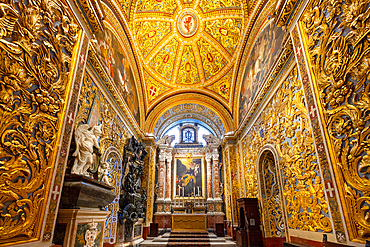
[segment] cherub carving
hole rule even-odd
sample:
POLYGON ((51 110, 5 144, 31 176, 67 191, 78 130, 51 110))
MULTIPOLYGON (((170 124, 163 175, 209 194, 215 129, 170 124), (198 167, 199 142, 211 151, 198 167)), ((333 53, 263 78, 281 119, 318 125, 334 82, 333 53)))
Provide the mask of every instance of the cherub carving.
POLYGON ((99 181, 101 181, 106 184, 111 185, 109 179, 108 175, 109 171, 109 164, 106 162, 104 162, 99 166, 98 171, 98 177, 99 181))
POLYGON ((102 133, 101 129, 101 125, 90 127, 86 124, 82 124, 75 130, 76 151, 72 154, 75 158, 73 168, 72 166, 71 174, 73 174, 89 176, 88 169, 92 166, 94 158, 93 151, 95 146, 98 150, 100 148, 99 146, 98 139, 102 133))

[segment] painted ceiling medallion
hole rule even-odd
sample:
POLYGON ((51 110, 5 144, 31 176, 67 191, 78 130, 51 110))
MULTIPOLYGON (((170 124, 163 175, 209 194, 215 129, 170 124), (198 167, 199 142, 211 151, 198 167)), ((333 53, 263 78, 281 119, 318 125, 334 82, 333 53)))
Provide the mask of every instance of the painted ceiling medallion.
POLYGON ((135 48, 137 49, 138 57, 146 73, 143 77, 147 95, 148 103, 150 107, 159 102, 157 99, 164 99, 177 91, 190 90, 196 90, 221 100, 224 105, 231 106, 230 98, 232 93, 232 87, 235 64, 239 55, 238 48, 241 44, 242 32, 245 23, 243 1, 239 0, 229 0, 225 1, 213 0, 137 0, 135 9, 133 13, 131 25, 133 29, 135 48))
POLYGON ((193 11, 188 10, 180 14, 177 20, 177 29, 182 36, 186 37, 190 37, 194 35, 197 31, 199 26, 198 19, 196 15, 193 11))

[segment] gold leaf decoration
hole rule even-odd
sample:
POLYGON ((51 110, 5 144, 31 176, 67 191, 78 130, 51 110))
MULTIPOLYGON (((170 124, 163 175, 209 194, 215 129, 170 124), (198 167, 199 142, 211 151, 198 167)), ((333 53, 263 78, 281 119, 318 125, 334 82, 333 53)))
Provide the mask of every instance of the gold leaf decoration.
POLYGON ((239 42, 240 42, 240 38, 242 30, 242 19, 236 19, 228 18, 226 19, 222 19, 207 21, 205 24, 205 31, 213 37, 232 55, 233 55, 236 49, 239 42))
POLYGON ((161 76, 170 81, 173 71, 175 58, 177 53, 177 50, 179 43, 176 39, 172 39, 164 48, 159 51, 156 55, 150 62, 150 67, 157 71, 161 76))
POLYGON ((232 75, 233 71, 231 69, 228 73, 215 83, 210 86, 206 87, 209 89, 217 93, 223 97, 224 99, 229 100, 230 98, 231 89, 232 75))
POLYGON ((169 22, 157 21, 146 21, 142 22, 135 22, 135 32, 137 43, 139 44, 138 48, 139 48, 144 57, 146 57, 153 48, 171 31, 171 23, 169 22))
POLYGON ((247 134, 242 141, 242 146, 245 169, 245 177, 247 193, 247 197, 257 197, 257 176, 256 165, 259 150, 266 144, 270 143, 274 144, 281 158, 278 170, 282 170, 282 176, 284 191, 284 195, 286 203, 285 207, 288 214, 288 223, 290 228, 311 231, 315 231, 332 232, 331 220, 328 216, 328 206, 324 194, 320 175, 312 135, 312 131, 308 119, 308 114, 304 102, 304 98, 301 84, 297 74, 297 68, 295 65, 274 96, 259 117, 258 121, 247 134))
POLYGON ((46 209, 47 197, 47 192, 50 188, 50 183, 59 137, 58 132, 64 117, 62 110, 66 101, 72 52, 77 41, 79 27, 73 22, 73 16, 62 1, 9 1, 0 4, 2 14, 0 26, 0 145, 0 243, 16 242, 12 238, 22 235, 22 241, 39 237, 43 216, 46 209))
POLYGON ((242 4, 240 0, 225 0, 215 1, 205 0, 201 0, 199 5, 203 12, 208 12, 221 9, 234 8, 241 8, 241 6, 242 4))
POLYGON ((325 130, 329 137, 329 146, 342 204, 350 239, 364 240, 369 239, 370 229, 370 175, 369 162, 370 144, 368 140, 370 135, 369 122, 370 99, 369 95, 370 87, 369 65, 370 57, 370 7, 368 1, 334 1, 322 0, 320 1, 311 1, 301 18, 300 23, 308 52, 309 61, 314 80, 314 84, 319 94, 318 100, 323 112, 325 130))
POLYGON ((157 81, 145 71, 144 72, 144 77, 147 87, 147 91, 149 102, 150 102, 156 98, 160 95, 169 90, 170 90, 170 88, 165 86, 157 81))
POLYGON ((195 59, 194 53, 192 47, 193 46, 185 46, 182 54, 180 67, 179 68, 177 79, 177 83, 182 84, 195 84, 200 82, 198 68, 195 59))
POLYGON ((210 79, 212 77, 222 70, 222 69, 227 63, 226 59, 224 58, 220 52, 218 52, 216 48, 202 38, 197 41, 197 42, 202 61, 204 73, 206 80, 210 79))
POLYGON ((140 12, 156 12, 173 13, 175 10, 177 6, 176 0, 155 1, 152 0, 139 0, 137 3, 137 11, 140 12))

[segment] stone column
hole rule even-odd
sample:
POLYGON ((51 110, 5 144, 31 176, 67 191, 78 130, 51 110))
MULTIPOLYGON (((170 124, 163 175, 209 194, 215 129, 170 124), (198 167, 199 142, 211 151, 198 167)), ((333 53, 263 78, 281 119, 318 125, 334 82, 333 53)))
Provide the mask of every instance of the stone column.
POLYGON ((164 195, 165 177, 165 157, 164 150, 162 149, 160 150, 159 159, 159 169, 158 186, 158 200, 162 200, 164 199, 164 195))
POLYGON ((169 153, 171 154, 166 156, 167 166, 166 186, 166 197, 165 201, 167 202, 167 201, 171 202, 171 191, 172 173, 172 168, 171 170, 172 162, 172 153, 169 153))
POLYGON ((212 153, 213 165, 213 178, 214 194, 214 198, 217 199, 221 200, 220 191, 220 186, 219 188, 220 180, 219 165, 218 167, 219 160, 219 156, 217 148, 215 148, 212 153))
POLYGON ((213 197, 212 178, 212 173, 211 164, 212 154, 208 152, 207 152, 205 157, 207 169, 206 168, 207 176, 207 201, 213 201, 213 197))

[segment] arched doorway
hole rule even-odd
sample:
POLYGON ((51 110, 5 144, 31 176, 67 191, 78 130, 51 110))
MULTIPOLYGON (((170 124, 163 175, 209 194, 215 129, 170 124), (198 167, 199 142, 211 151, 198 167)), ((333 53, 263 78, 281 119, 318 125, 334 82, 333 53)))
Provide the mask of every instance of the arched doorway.
POLYGON ((284 240, 285 240, 287 231, 286 226, 286 221, 284 215, 283 201, 283 197, 281 191, 278 169, 277 159, 273 153, 270 149, 264 149, 260 154, 258 161, 259 184, 260 190, 261 214, 261 218, 263 225, 263 232, 265 240, 270 239, 277 245, 273 246, 280 246, 277 242, 281 242, 281 247, 284 240))

